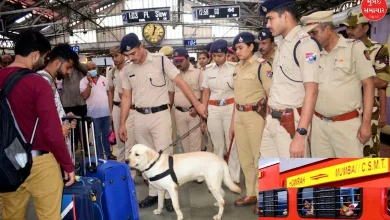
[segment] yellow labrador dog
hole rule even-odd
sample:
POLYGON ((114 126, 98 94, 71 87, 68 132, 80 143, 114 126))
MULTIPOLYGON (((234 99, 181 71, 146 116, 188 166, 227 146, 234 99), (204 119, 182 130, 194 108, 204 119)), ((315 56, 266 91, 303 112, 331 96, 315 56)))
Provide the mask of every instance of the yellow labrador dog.
POLYGON ((214 154, 209 152, 199 152, 180 154, 170 156, 166 154, 160 154, 147 146, 140 144, 136 144, 132 148, 127 162, 131 168, 135 168, 141 171, 145 177, 149 179, 149 183, 158 190, 158 208, 152 212, 157 215, 161 214, 163 208, 164 194, 167 190, 171 197, 173 206, 179 220, 183 220, 183 214, 180 209, 178 195, 178 186, 194 180, 205 179, 209 190, 217 201, 214 205, 220 208, 218 214, 214 216, 214 220, 221 220, 223 214, 225 202, 224 197, 225 192, 222 188, 222 181, 233 193, 241 194, 241 188, 235 185, 230 175, 228 166, 226 162, 214 154), (173 173, 170 167, 173 168, 173 173))

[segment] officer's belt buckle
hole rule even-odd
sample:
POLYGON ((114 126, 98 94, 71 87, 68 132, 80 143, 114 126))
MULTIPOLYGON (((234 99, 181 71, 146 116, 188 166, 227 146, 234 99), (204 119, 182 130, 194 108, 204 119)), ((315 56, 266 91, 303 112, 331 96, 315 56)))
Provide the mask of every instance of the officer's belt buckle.
POLYGON ((226 106, 227 102, 226 104, 226 100, 217 100, 217 106, 226 106))
POLYGON ((332 117, 328 117, 322 116, 322 120, 325 121, 329 122, 332 121, 333 123, 333 118, 332 117))
POLYGON ((152 111, 151 108, 145 108, 144 111, 145 114, 149 114, 153 112, 152 111))

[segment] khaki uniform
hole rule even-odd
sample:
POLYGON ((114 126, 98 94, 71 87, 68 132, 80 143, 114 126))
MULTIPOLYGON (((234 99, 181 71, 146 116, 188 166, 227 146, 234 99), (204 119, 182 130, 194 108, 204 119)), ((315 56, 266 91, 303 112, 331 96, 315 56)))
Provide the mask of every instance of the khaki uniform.
MULTIPOLYGON (((230 144, 229 133, 234 108, 234 104, 221 106, 208 105, 208 112, 207 125, 213 145, 214 153, 223 159, 224 152, 228 150, 230 144)), ((234 93, 233 76, 236 64, 230 62, 226 62, 221 66, 219 67, 214 63, 207 65, 204 75, 202 86, 204 88, 210 89, 210 100, 226 100, 234 98, 234 93)), ((231 176, 234 182, 239 182, 240 178, 240 165, 236 145, 233 141, 233 143, 228 163, 231 176)))
MULTIPOLYGON (((389 57, 389 53, 387 45, 383 45, 379 43, 375 42, 368 38, 367 41, 363 42, 368 49, 370 55, 371 63, 374 68, 377 77, 387 82, 390 82, 389 57)), ((372 117, 372 125, 371 129, 372 131, 372 138, 365 144, 364 149, 364 157, 378 157, 380 150, 380 129, 378 125, 380 118, 380 110, 379 97, 376 88, 376 98, 374 102, 374 105, 372 117)))
MULTIPOLYGON (((202 134, 202 140, 201 145, 203 149, 204 146, 204 150, 207 150, 209 152, 213 152, 213 146, 210 134, 208 130, 208 127, 205 132, 205 133, 202 134)), ((202 77, 203 75, 202 81, 204 77, 204 73, 205 69, 201 68, 200 69, 202 72, 202 77)))
MULTIPOLYGON (((199 124, 201 120, 199 116, 193 117, 189 115, 189 109, 192 105, 178 86, 175 86, 175 94, 174 98, 175 110, 176 125, 179 135, 182 136, 186 133, 191 129, 199 124), (185 107, 185 112, 181 111, 185 107)), ((191 88, 197 98, 200 99, 201 95, 201 88, 203 77, 203 73, 199 69, 195 69, 191 63, 189 69, 185 73, 181 72, 182 77, 188 84, 191 88)), ((188 137, 184 138, 181 142, 185 153, 201 151, 201 132, 200 127, 190 133, 188 137)))
MULTIPOLYGON (((124 162, 128 158, 131 147, 135 145, 134 125, 130 122, 134 120, 134 114, 131 110, 126 123, 127 134, 128 134, 128 139, 125 143, 121 141, 119 137, 120 119, 121 112, 120 105, 118 106, 114 104, 112 114, 115 134, 116 136, 117 160, 119 162, 124 162)), ((115 67, 109 67, 107 70, 107 80, 109 87, 115 87, 114 93, 114 97, 113 101, 120 104, 121 100, 119 94, 123 93, 121 80, 124 74, 124 69, 128 64, 127 62, 121 71, 115 67)), ((134 102, 134 96, 133 99, 134 102)))
MULTIPOLYGON (((253 111, 243 112, 236 109, 235 112, 234 123, 234 127, 240 162, 244 173, 247 192, 247 196, 250 197, 257 196, 258 188, 258 169, 259 151, 262 139, 261 134, 264 128, 264 120, 257 112, 253 111)), ((238 62, 235 72, 234 81, 234 96, 236 104, 243 105, 256 105, 261 99, 265 99, 266 97, 265 89, 259 80, 258 74, 258 70, 260 63, 256 56, 252 56, 249 61, 244 64, 243 61, 238 62)), ((261 77, 265 74, 261 74, 260 80, 270 87, 271 77, 261 77)), ((264 66, 261 71, 265 71, 266 67, 264 66)))
MULTIPOLYGON (((320 64, 321 69, 320 74, 319 91, 315 109, 316 112, 326 117, 332 117, 342 115, 357 110, 360 114, 362 111, 362 96, 361 89, 362 85, 361 81, 375 75, 368 59, 364 56, 365 47, 361 42, 353 40, 346 39, 340 35, 340 38, 336 46, 329 52, 322 50, 320 64)), ((326 120, 322 120, 317 116, 313 116, 311 140, 313 144, 311 149, 312 157, 331 158, 353 157, 359 158, 363 157, 363 145, 356 136, 361 125, 361 116, 348 120, 335 122, 326 120)))
MULTIPOLYGON (((169 79, 173 80, 179 73, 177 69, 168 59, 168 58, 160 54, 147 52, 147 56, 145 62, 141 65, 139 65, 132 63, 126 67, 125 76, 124 76, 122 85, 123 89, 131 89, 133 93, 135 101, 135 106, 138 108, 146 108, 157 107, 169 104, 168 88, 169 86, 169 79), (163 73, 162 64, 162 57, 163 57, 165 73, 163 73)), ((143 114, 135 110, 134 127, 135 125, 135 138, 139 144, 143 144, 157 151, 167 149, 163 152, 171 155, 174 149, 166 147, 172 142, 172 125, 170 111, 168 109, 154 113, 143 114)), ((157 190, 149 186, 149 196, 157 196, 157 190)), ((166 192, 166 197, 169 195, 166 192)))
MULTIPOLYGON (((273 73, 272 82, 270 90, 270 98, 268 102, 270 109, 279 110, 290 108, 294 109, 295 128, 297 128, 300 118, 297 109, 302 107, 305 94, 304 83, 309 82, 319 83, 319 67, 320 51, 318 46, 302 28, 298 25, 290 31, 290 32, 284 39, 279 41, 276 51, 272 67, 273 73), (301 41, 297 49, 296 56, 300 65, 299 67, 295 64, 293 51, 297 41, 301 41)), ((270 113, 266 119, 266 125, 264 130, 260 152, 262 157, 267 158, 290 158, 290 145, 292 140, 290 135, 280 124, 279 119, 273 118, 270 113)), ((306 138, 305 151, 305 157, 309 157, 309 147, 307 139, 309 133, 306 138)))

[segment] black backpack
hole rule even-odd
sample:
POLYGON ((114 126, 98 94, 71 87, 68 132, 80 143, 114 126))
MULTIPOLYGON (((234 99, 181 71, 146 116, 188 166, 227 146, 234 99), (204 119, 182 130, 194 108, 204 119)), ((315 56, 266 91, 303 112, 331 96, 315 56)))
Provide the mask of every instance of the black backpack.
POLYGON ((30 174, 33 162, 31 153, 32 147, 32 143, 35 133, 38 121, 37 118, 30 143, 26 143, 25 139, 19 128, 12 112, 12 110, 7 98, 13 88, 23 77, 32 73, 32 71, 28 69, 20 69, 8 77, 0 91, 0 116, 1 120, 0 131, 0 193, 12 192, 17 190, 21 184, 25 181, 30 174))

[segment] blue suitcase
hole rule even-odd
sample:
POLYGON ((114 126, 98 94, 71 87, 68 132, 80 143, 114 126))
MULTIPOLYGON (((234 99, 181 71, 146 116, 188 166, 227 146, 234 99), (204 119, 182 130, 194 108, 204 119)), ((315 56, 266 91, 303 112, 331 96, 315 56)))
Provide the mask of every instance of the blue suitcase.
MULTIPOLYGON (((138 204, 136 195, 136 191, 134 182, 131 177, 129 167, 125 163, 121 163, 114 161, 106 160, 108 161, 99 159, 97 168, 95 172, 91 172, 90 168, 87 171, 87 176, 92 177, 98 178, 102 182, 103 186, 104 197, 103 202, 103 209, 107 220, 117 220, 121 219, 126 220, 139 220, 138 208, 138 204)), ((93 165, 96 162, 92 162, 93 165)), ((88 160, 87 163, 88 166, 88 160)))
POLYGON ((69 187, 64 187, 61 210, 61 216, 63 220, 75 220, 79 219, 86 220, 105 220, 102 208, 102 197, 103 199, 101 182, 95 178, 84 177, 80 177, 79 181, 77 181, 69 187))
MULTIPOLYGON (((97 159, 95 137, 94 130, 92 129, 92 137, 95 154, 95 158, 91 160, 91 152, 88 147, 88 159, 86 160, 84 165, 85 169, 85 176, 97 178, 102 182, 103 190, 103 196, 102 203, 105 216, 107 220, 139 220, 138 207, 138 203, 136 195, 135 183, 131 177, 129 167, 124 163, 108 160, 97 159)), ((88 133, 88 121, 93 129, 93 120, 88 117, 84 117, 85 129, 85 133, 87 140, 89 140, 88 133)))
MULTIPOLYGON (((102 192, 102 185, 100 180, 96 178, 86 177, 76 177, 76 181, 72 185, 68 187, 64 187, 62 200, 61 211, 61 215, 62 219, 67 220, 75 220, 79 219, 86 220, 105 220, 104 215, 102 207, 102 201, 103 197, 102 192)), ((76 160, 74 154, 75 150, 74 135, 74 130, 72 128, 70 138, 67 138, 66 142, 72 156, 73 163, 75 164, 76 160)), ((63 121, 75 119, 79 120, 79 117, 64 117, 63 121)), ((85 158, 82 160, 85 161, 85 158)))

